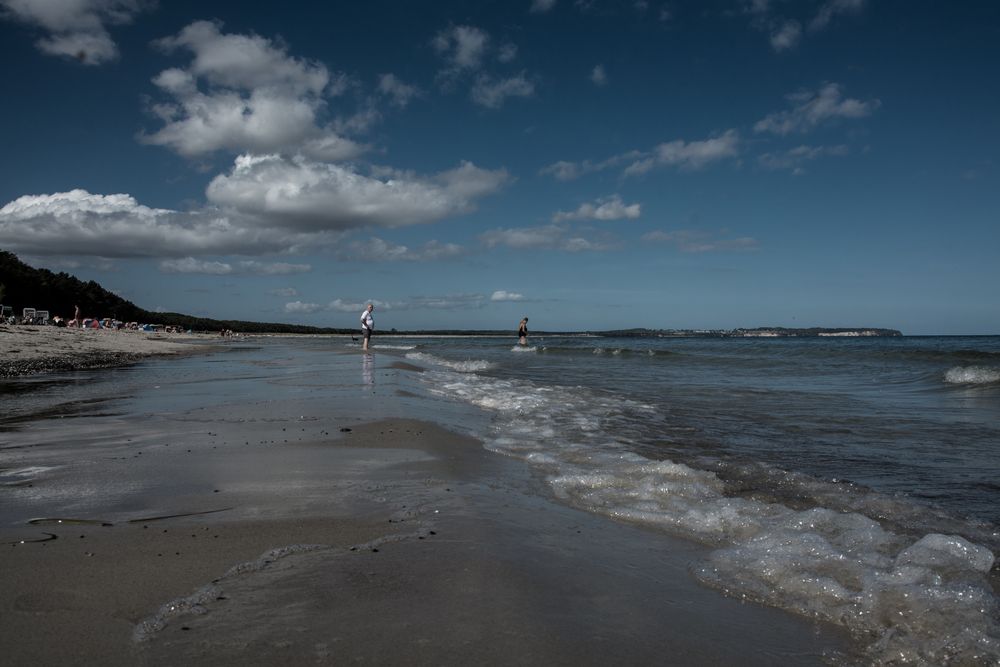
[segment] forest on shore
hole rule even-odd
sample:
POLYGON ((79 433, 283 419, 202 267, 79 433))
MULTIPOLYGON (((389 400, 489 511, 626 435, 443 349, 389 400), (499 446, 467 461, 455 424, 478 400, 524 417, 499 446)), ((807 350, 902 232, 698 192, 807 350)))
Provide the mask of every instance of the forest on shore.
POLYGON ((163 325, 201 332, 215 332, 226 330, 238 333, 311 333, 340 334, 353 332, 354 330, 327 328, 281 323, 271 323, 205 318, 178 313, 148 311, 109 291, 94 281, 83 281, 65 272, 55 273, 47 269, 37 269, 26 264, 10 252, 0 250, 0 304, 12 307, 15 315, 19 317, 25 307, 46 310, 53 316, 59 315, 67 319, 72 318, 76 305, 85 317, 117 319, 121 321, 163 325))

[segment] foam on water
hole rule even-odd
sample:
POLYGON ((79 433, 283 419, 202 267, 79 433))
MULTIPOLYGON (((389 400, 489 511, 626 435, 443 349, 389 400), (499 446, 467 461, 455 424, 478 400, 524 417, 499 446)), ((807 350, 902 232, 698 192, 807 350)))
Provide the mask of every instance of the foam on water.
POLYGON ((1000 369, 991 367, 977 366, 968 366, 964 367, 953 367, 945 372, 945 381, 950 384, 987 384, 1000 382, 1000 369))
POLYGON ((861 512, 819 507, 802 510, 754 498, 725 495, 726 484, 713 472, 670 461, 653 460, 629 450, 625 428, 632 422, 657 416, 655 407, 582 387, 540 386, 530 382, 435 370, 424 375, 430 391, 476 405, 495 414, 496 429, 486 439, 487 448, 528 461, 546 472, 555 494, 569 503, 595 513, 660 529, 714 546, 708 561, 694 572, 704 582, 732 594, 844 625, 867 645, 871 661, 884 664, 997 663, 1000 659, 1000 610, 987 578, 995 557, 990 550, 958 536, 932 533, 917 538, 894 532, 861 512))
POLYGON ((490 361, 480 360, 450 361, 427 353, 419 352, 411 352, 406 354, 406 358, 409 359, 426 363, 437 366, 442 366, 461 373, 472 373, 478 371, 487 370, 495 366, 490 361))

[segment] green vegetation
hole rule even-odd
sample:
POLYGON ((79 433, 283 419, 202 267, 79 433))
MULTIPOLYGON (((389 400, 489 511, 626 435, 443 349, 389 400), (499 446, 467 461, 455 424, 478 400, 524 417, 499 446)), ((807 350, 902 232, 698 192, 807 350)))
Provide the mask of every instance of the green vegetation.
POLYGON ((197 331, 215 332, 226 329, 241 333, 348 333, 354 330, 324 328, 278 323, 264 323, 202 318, 176 313, 156 313, 145 310, 103 288, 95 281, 84 282, 64 272, 54 273, 46 269, 36 269, 23 263, 12 253, 0 250, 0 292, 3 305, 12 306, 17 316, 25 307, 49 310, 50 314, 69 319, 73 317, 74 307, 78 305, 84 317, 104 318, 109 317, 123 321, 176 326, 197 331))

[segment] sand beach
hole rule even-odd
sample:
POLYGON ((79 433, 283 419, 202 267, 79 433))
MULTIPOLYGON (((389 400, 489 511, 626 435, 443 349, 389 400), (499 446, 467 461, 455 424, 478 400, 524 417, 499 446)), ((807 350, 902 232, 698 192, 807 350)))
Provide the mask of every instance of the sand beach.
POLYGON ((218 336, 205 334, 155 333, 128 330, 82 329, 51 326, 0 325, 0 378, 48 372, 119 366, 153 355, 172 355, 190 353, 198 350, 189 343, 217 340, 218 336))

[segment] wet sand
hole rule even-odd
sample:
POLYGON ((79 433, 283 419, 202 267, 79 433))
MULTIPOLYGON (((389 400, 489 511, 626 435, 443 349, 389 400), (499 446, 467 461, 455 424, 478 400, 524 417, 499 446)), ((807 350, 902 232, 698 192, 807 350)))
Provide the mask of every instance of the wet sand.
MULTIPOLYGON (((750 664, 814 664, 848 645, 834 628, 718 595, 697 585, 685 570, 704 552, 701 547, 555 504, 526 467, 483 450, 479 443, 429 423, 396 419, 349 426, 336 434, 271 448, 288 465, 308 468, 328 486, 326 498, 302 505, 299 489, 263 484, 248 490, 216 489, 149 509, 111 512, 111 526, 67 523, 28 526, 15 537, 37 539, 56 533, 58 540, 0 544, 0 648, 8 665, 69 663, 117 665, 232 664, 336 664, 376 661, 391 664, 750 664), (149 520, 181 505, 193 510, 228 509, 210 514, 149 520), (271 549, 310 544, 280 558, 271 549)), ((212 448, 203 457, 235 456, 235 448, 223 453, 212 448)))
POLYGON ((38 373, 118 366, 134 362, 150 356, 185 354, 199 351, 199 346, 190 343, 197 342, 219 341, 219 337, 206 334, 178 334, 66 328, 51 326, 0 325, 0 378, 22 376, 38 373))
POLYGON ((209 523, 171 520, 111 527, 89 526, 49 526, 44 529, 60 538, 45 543, 5 544, 0 561, 0 640, 6 665, 51 664, 88 664, 135 665, 141 656, 133 639, 136 625, 174 598, 185 596, 225 573, 232 565, 255 559, 273 547, 296 543, 306 537, 329 544, 351 544, 376 537, 383 527, 367 521, 317 519, 279 522, 209 523))

